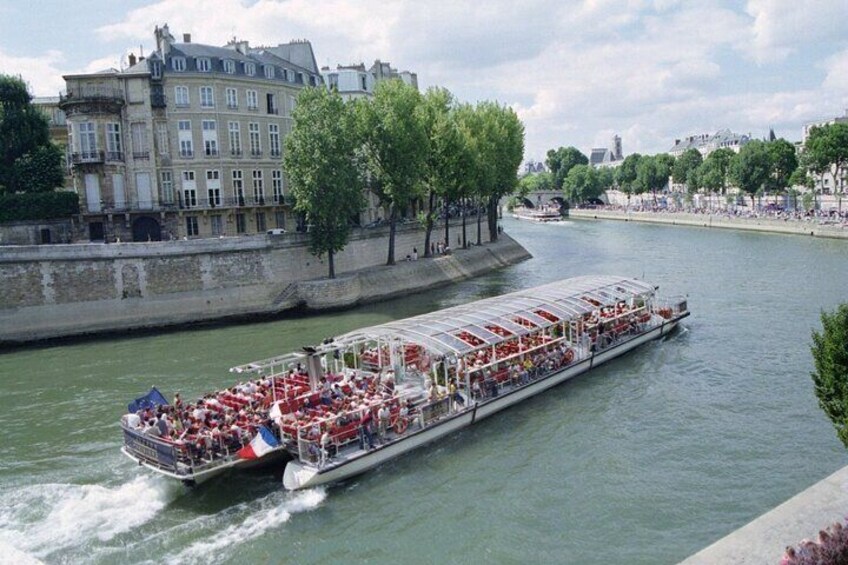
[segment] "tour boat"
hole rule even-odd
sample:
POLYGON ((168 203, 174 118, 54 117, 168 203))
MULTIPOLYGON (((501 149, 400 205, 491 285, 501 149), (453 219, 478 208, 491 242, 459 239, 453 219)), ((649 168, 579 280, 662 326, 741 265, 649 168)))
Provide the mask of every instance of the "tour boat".
POLYGON ((661 299, 655 286, 636 279, 586 275, 347 333, 296 352, 232 368, 247 379, 229 389, 210 394, 190 405, 167 405, 165 399, 144 397, 122 419, 124 453, 135 461, 169 477, 194 484, 229 469, 288 459, 282 476, 285 489, 296 490, 341 481, 476 422, 672 331, 689 313, 684 297, 661 299))
POLYGON ((516 207, 513 211, 513 218, 538 222, 552 222, 561 221, 563 218, 559 208, 548 206, 543 206, 539 208, 516 207))

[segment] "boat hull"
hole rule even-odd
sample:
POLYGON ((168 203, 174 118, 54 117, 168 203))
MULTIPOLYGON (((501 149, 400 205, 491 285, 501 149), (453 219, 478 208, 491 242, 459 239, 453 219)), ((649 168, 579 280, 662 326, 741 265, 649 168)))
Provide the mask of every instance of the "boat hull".
POLYGON ((647 331, 615 344, 601 351, 527 385, 479 403, 428 427, 339 463, 320 467, 293 460, 286 465, 283 477, 284 487, 289 490, 304 489, 340 481, 365 472, 385 462, 470 425, 590 370, 595 367, 622 355, 650 341, 659 339, 675 329, 680 320, 689 315, 685 313, 647 331))

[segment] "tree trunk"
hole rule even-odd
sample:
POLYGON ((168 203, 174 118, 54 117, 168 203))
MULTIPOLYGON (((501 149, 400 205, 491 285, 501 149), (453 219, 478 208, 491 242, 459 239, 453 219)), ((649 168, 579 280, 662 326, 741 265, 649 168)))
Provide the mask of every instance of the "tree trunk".
POLYGON ((449 210, 449 202, 446 198, 444 201, 445 221, 445 229, 444 244, 448 246, 449 238, 449 227, 450 223, 449 210))
POLYGON ((498 205, 498 199, 491 197, 486 208, 487 208, 488 222, 490 242, 498 241, 498 219, 497 215, 498 205))
POLYGON ((396 206, 393 202, 390 207, 389 234, 389 241, 387 265, 395 265, 395 244, 396 222, 397 211, 396 206))
POLYGON ((429 194, 429 205, 427 214, 425 238, 424 249, 424 258, 431 257, 430 248, 431 235, 433 230, 434 222, 433 211, 435 204, 435 193, 431 190, 429 194))
POLYGON ((477 213, 477 240, 476 244, 479 246, 482 245, 482 216, 483 208, 479 202, 476 203, 477 213))
POLYGON ((466 200, 463 198, 461 207, 462 227, 462 245, 461 243, 463 249, 467 248, 466 214, 465 211, 466 204, 466 200))
POLYGON ((334 253, 331 249, 328 253, 328 259, 329 279, 335 279, 334 257, 334 253))

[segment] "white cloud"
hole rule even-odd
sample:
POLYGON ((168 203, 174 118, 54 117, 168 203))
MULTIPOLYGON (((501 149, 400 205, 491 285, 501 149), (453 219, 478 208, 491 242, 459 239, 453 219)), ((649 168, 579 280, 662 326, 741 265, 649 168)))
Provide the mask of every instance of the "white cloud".
POLYGON ((806 2, 799 2, 795 0, 748 0, 746 11, 754 20, 752 25, 753 47, 753 55, 758 62, 770 62, 781 61, 804 45, 840 41, 844 41, 845 23, 848 18, 848 3, 843 0, 806 2))
POLYGON ((22 77, 29 87, 30 93, 37 96, 57 96, 60 91, 64 91, 64 81, 61 76, 62 72, 59 68, 65 60, 63 53, 57 50, 51 50, 37 56, 14 56, 0 50, 0 73, 22 77))

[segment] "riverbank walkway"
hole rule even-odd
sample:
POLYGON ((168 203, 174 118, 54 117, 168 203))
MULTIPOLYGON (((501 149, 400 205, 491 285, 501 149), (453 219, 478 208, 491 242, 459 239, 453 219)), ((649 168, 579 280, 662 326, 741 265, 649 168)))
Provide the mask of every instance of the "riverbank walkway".
POLYGON ((727 213, 659 212, 626 210, 614 208, 599 207, 594 209, 569 209, 569 217, 577 219, 597 219, 641 222, 658 224, 767 232, 842 239, 848 239, 848 225, 838 219, 832 220, 820 218, 776 218, 765 216, 735 216, 727 213))
POLYGON ((749 523, 681 562, 681 565, 697 565, 734 564, 747 565, 758 564, 778 564, 787 546, 797 546, 803 539, 816 540, 818 532, 837 522, 843 523, 848 512, 848 465, 749 523))

